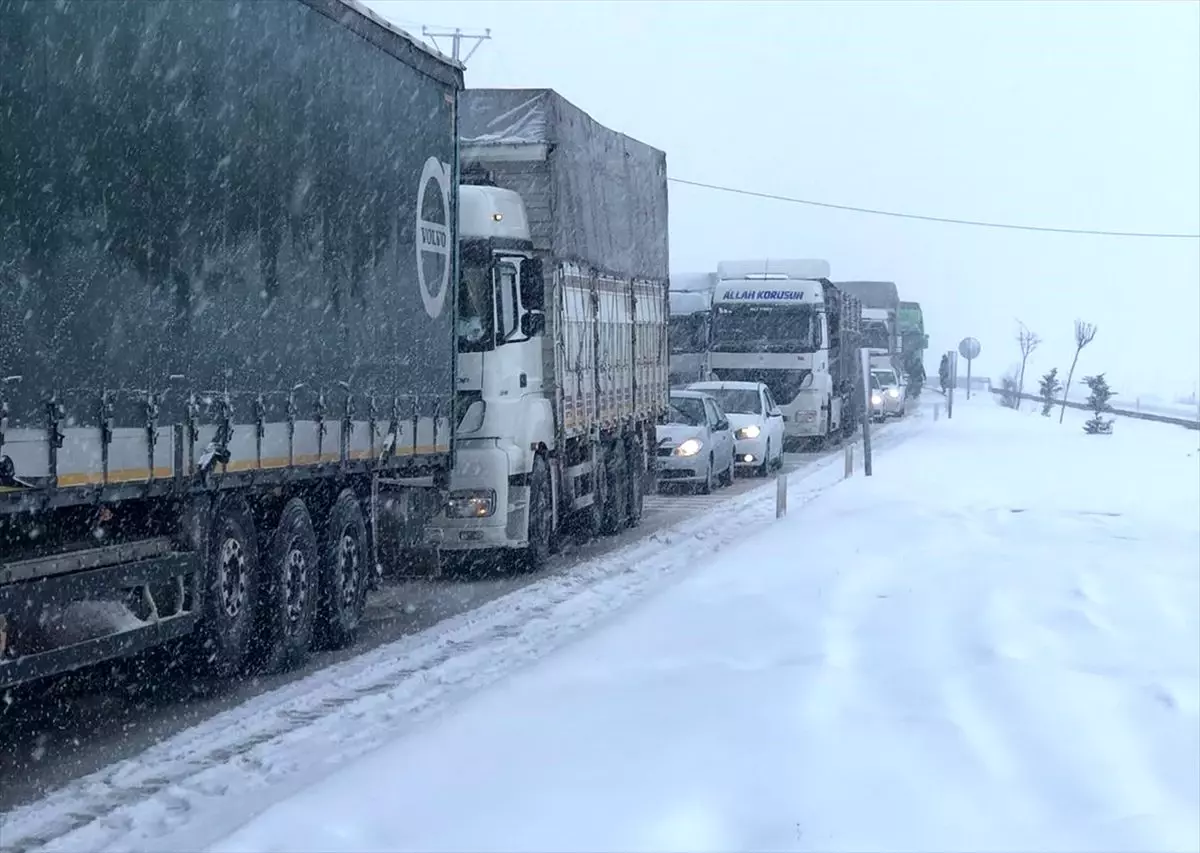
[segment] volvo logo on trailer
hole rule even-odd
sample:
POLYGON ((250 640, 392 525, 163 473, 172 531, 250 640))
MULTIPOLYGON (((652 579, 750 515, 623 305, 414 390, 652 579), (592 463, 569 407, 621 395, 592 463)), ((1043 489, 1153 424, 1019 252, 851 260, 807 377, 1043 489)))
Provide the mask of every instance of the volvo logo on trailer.
POLYGON ((450 212, 451 168, 434 157, 430 157, 426 161, 421 174, 416 215, 416 249, 417 273, 425 309, 432 318, 439 318, 443 312, 450 275, 454 248, 451 244, 450 212), (428 216, 439 216, 442 221, 425 218, 428 216))

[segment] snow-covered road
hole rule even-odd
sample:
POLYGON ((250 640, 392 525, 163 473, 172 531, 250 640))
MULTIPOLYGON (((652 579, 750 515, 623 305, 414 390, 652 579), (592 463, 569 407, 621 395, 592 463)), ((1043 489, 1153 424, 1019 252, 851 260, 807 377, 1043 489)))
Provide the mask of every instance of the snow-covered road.
POLYGON ((1007 850, 1186 851, 1200 849, 1200 614, 1200 513, 1196 437, 1181 430, 1123 422, 1111 439, 985 406, 963 406, 956 419, 881 460, 877 478, 847 482, 771 530, 726 551, 683 581, 595 633, 275 808, 216 846, 216 851, 331 850, 1007 850))
POLYGON ((0 848, 62 850, 364 851, 371 850, 1198 850, 1200 843, 1200 458, 1195 432, 1123 420, 1112 437, 1086 437, 1074 426, 1001 410, 986 398, 957 406, 953 422, 900 424, 881 444, 875 477, 840 483, 840 459, 816 467, 792 489, 791 515, 776 523, 770 493, 751 494, 570 575, 546 579, 447 623, 267 694, 10 816, 0 831, 0 848))
MULTIPOLYGON (((74 780, 44 799, 0 816, 0 852, 12 853, 35 850, 197 850, 275 802, 330 774, 335 768, 398 737, 472 693, 554 650, 656 588, 670 584, 713 552, 768 527, 774 519, 774 484, 768 483, 729 498, 716 497, 708 510, 657 530, 648 537, 561 573, 544 577, 414 634, 256 697, 164 740, 137 756, 74 780)), ((794 471, 789 495, 793 509, 842 479, 841 453, 794 471)), ((899 445, 922 428, 920 418, 889 426, 877 443, 882 450, 899 445)))

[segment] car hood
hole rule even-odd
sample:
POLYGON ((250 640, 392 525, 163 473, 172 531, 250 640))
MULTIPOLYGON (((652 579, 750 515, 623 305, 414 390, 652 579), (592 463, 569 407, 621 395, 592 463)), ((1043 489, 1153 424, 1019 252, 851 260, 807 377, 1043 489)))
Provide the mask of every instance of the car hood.
POLYGON ((668 444, 672 446, 677 446, 688 439, 693 438, 701 441, 705 440, 705 430, 701 427, 690 426, 678 424, 667 424, 657 426, 657 435, 659 444, 668 444))
POLYGON ((765 421, 761 416, 752 414, 731 413, 727 413, 726 417, 729 421, 732 430, 736 432, 739 429, 751 425, 758 425, 761 430, 765 431, 765 421))

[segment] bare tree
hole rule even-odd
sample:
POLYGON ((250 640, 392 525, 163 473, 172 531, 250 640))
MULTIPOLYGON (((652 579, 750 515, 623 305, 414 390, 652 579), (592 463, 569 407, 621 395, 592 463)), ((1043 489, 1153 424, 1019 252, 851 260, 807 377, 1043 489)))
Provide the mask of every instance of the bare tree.
POLYGON ((1096 325, 1076 319, 1075 324, 1075 335, 1076 349, 1063 392, 1063 398, 1060 413, 1060 424, 1064 421, 1066 404, 1073 375, 1081 350, 1093 341, 1097 331, 1096 325))
POLYGON ((1023 392, 1025 372, 1028 359, 1040 344, 1042 340, 1037 334, 1032 332, 1022 321, 1018 320, 1018 331, 1016 339, 1019 345, 1021 356, 1021 360, 1017 384, 1016 404, 1012 407, 1019 410, 1023 392))

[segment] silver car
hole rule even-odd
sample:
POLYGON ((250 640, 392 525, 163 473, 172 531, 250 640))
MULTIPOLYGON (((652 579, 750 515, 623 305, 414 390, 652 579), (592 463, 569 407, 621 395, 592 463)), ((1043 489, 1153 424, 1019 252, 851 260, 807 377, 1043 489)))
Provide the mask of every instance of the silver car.
POLYGON ((668 410, 660 419, 657 429, 658 443, 655 456, 657 476, 660 486, 671 484, 691 485, 704 494, 710 493, 717 484, 731 485, 734 477, 735 442, 730 422, 712 396, 698 391, 677 390, 670 393, 668 410))
POLYGON ((871 414, 874 419, 881 420, 890 417, 900 418, 904 416, 906 407, 906 388, 895 370, 872 370, 871 414))

